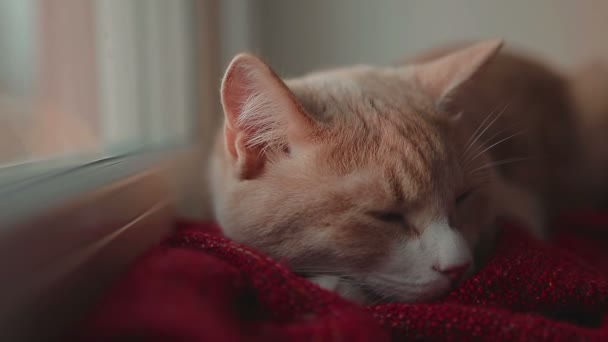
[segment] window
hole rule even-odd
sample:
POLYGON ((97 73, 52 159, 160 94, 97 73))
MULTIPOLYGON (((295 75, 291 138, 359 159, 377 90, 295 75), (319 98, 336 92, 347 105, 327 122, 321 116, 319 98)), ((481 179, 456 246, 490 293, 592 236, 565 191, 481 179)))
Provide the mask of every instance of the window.
POLYGON ((204 154, 199 151, 200 146, 207 146, 214 128, 219 70, 216 66, 215 1, 181 0, 4 0, 0 2, 0 199, 0 319, 0 339, 13 341, 51 339, 68 331, 112 277, 171 228, 176 208, 196 211, 202 206, 199 186, 204 154))
POLYGON ((104 0, 92 1, 70 0, 53 1, 37 0, 14 0, 0 2, 0 164, 6 171, 15 170, 13 166, 45 161, 52 163, 39 163, 35 170, 48 169, 51 165, 62 166, 66 163, 79 164, 89 161, 188 141, 194 137, 198 105, 199 81, 196 57, 198 53, 195 0, 104 0))

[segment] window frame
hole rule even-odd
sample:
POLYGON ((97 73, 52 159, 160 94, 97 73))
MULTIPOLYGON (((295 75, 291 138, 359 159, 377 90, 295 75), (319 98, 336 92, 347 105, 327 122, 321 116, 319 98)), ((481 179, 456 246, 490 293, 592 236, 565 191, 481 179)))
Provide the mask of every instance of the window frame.
POLYGON ((175 145, 135 150, 130 153, 103 157, 95 154, 84 154, 53 160, 41 160, 0 168, 0 173, 10 172, 14 175, 9 184, 0 184, 0 194, 6 197, 0 203, 0 252, 4 266, 0 268, 0 301, 4 302, 0 310, 0 340, 53 340, 66 336, 82 318, 112 280, 139 255, 169 232, 176 217, 208 218, 204 187, 205 171, 205 157, 211 147, 219 117, 217 93, 220 72, 219 63, 218 11, 220 6, 216 1, 197 1, 195 10, 200 20, 195 26, 199 34, 196 59, 200 66, 198 74, 200 91, 193 139, 175 145))

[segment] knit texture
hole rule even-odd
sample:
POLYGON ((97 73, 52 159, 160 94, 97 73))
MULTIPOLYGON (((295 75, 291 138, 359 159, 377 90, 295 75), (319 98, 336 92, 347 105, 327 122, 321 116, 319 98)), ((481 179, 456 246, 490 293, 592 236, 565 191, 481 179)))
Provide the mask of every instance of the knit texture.
POLYGON ((79 335, 81 340, 90 341, 385 341, 393 340, 497 341, 608 341, 608 213, 572 213, 561 218, 555 226, 557 233, 549 242, 537 241, 513 225, 505 225, 494 256, 484 268, 445 297, 432 303, 418 304, 396 303, 362 307, 341 298, 292 273, 287 267, 252 249, 223 238, 218 227, 212 224, 180 223, 172 236, 140 258, 106 295, 83 325, 79 335))

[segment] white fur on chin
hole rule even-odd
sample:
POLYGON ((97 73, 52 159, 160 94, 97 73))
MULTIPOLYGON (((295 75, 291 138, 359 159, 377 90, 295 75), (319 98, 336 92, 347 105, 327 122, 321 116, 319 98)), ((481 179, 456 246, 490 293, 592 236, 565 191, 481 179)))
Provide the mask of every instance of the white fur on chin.
POLYGON ((324 275, 322 276, 316 276, 309 278, 310 281, 316 284, 320 287, 327 290, 334 292, 345 298, 358 303, 365 303, 366 299, 367 299, 363 291, 359 288, 352 284, 349 284, 343 281, 337 276, 324 275))

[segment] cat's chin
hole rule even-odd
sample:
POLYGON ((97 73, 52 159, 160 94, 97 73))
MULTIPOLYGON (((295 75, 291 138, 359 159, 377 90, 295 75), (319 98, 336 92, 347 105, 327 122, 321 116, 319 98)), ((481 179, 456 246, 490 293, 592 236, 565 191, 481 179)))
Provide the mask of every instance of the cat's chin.
POLYGON ((317 276, 309 278, 310 281, 325 289, 336 293, 346 299, 362 305, 369 305, 393 302, 402 302, 406 303, 425 302, 435 300, 447 295, 450 291, 454 289, 454 286, 444 286, 434 287, 433 291, 425 292, 414 298, 383 295, 376 290, 373 291, 364 287, 359 286, 348 281, 345 281, 337 276, 325 275, 323 276, 317 276))
POLYGON ((354 284, 343 281, 340 277, 336 276, 326 275, 321 276, 315 276, 308 279, 320 287, 325 289, 336 293, 342 297, 346 299, 350 300, 359 304, 367 304, 370 302, 370 298, 369 293, 362 288, 354 284))

